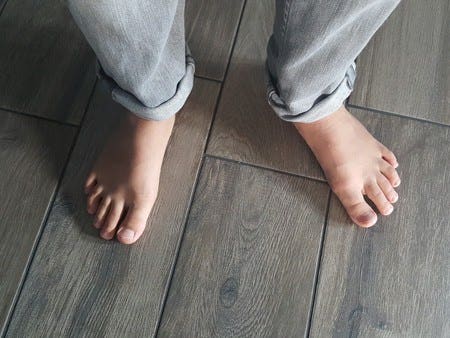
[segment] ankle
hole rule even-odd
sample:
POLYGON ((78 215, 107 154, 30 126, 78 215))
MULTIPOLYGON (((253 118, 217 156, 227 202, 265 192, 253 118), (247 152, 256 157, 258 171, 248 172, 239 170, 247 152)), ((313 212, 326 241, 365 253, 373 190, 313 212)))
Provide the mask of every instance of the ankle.
POLYGON ((172 116, 166 119, 162 120, 145 119, 140 117, 133 113, 129 112, 126 117, 125 119, 127 124, 135 128, 144 128, 160 126, 162 127, 164 126, 169 127, 173 127, 175 120, 175 115, 172 116))
POLYGON ((319 120, 309 123, 295 122, 294 124, 296 128, 303 138, 307 139, 316 136, 319 134, 323 134, 328 132, 336 128, 341 123, 345 116, 346 110, 345 106, 341 106, 338 110, 327 116, 319 120))

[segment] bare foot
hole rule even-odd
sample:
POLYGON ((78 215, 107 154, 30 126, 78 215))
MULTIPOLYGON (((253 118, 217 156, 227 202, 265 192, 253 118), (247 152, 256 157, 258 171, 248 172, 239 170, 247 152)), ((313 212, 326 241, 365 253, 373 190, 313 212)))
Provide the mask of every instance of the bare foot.
POLYGON ((124 244, 132 244, 142 235, 149 215, 157 196, 161 167, 164 155, 173 127, 175 117, 162 121, 153 121, 141 119, 130 113, 123 120, 116 133, 111 137, 88 177, 85 184, 85 191, 88 196, 87 201, 87 209, 89 213, 95 215, 94 227, 100 229, 100 236, 105 239, 110 240, 117 234, 117 239, 124 244))
POLYGON ((371 199, 382 215, 390 215, 393 210, 393 204, 398 200, 398 195, 394 189, 400 184, 400 177, 395 169, 398 165, 397 159, 393 153, 370 135, 361 123, 347 111, 345 107, 341 108, 329 116, 313 123, 293 123, 312 150, 324 171, 332 190, 338 197, 353 221, 360 226, 365 227, 373 226, 377 220, 377 215, 364 199, 364 195, 371 199))

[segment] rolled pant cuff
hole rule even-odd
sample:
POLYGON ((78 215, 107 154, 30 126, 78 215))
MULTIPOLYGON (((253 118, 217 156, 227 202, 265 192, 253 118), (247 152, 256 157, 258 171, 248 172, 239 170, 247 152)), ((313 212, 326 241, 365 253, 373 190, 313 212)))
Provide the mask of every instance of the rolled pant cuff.
POLYGON ((347 71, 343 79, 332 93, 324 95, 319 95, 319 98, 309 110, 300 112, 292 111, 279 95, 274 84, 273 83, 266 67, 267 95, 267 99, 269 104, 278 116, 283 120, 290 122, 294 122, 311 123, 321 119, 331 114, 339 109, 352 92, 356 76, 356 66, 353 62, 347 71))
POLYGON ((195 68, 195 64, 194 60, 190 55, 186 55, 186 70, 185 74, 178 84, 175 94, 168 100, 155 107, 147 107, 132 94, 124 90, 110 77, 104 72, 100 64, 97 59, 96 73, 100 80, 105 83, 112 96, 113 100, 117 102, 136 115, 141 118, 149 120, 156 120, 158 121, 167 119, 177 113, 182 108, 191 92, 193 87, 195 68))

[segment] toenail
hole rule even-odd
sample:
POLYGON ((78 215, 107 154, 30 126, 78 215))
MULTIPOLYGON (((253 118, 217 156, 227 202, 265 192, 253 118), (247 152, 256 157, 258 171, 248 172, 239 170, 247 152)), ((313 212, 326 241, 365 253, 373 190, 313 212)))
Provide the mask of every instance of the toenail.
POLYGON ((391 214, 394 209, 392 205, 391 205, 387 207, 386 210, 386 214, 391 214))
POLYGON ((357 218, 358 222, 365 223, 367 223, 372 220, 374 216, 377 216, 372 212, 367 212, 363 214, 358 216, 357 218))
POLYGON ((119 234, 122 239, 131 240, 135 239, 134 238, 135 232, 129 229, 123 228, 121 230, 120 228, 119 234))
POLYGON ((102 231, 101 230, 100 235, 103 239, 110 240, 113 238, 113 234, 112 236, 111 233, 106 232, 102 231))
POLYGON ((101 237, 106 240, 110 240, 114 237, 109 235, 103 234, 101 234, 101 237))

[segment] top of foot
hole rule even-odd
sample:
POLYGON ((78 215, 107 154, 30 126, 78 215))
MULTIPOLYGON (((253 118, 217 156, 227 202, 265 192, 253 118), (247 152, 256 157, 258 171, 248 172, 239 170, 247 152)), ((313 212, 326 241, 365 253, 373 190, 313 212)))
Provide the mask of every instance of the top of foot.
POLYGON ((174 122, 174 117, 164 121, 153 121, 141 119, 130 113, 123 120, 116 133, 111 136, 106 146, 94 166, 85 183, 85 191, 88 196, 87 201, 87 211, 96 216, 93 226, 100 230, 100 236, 108 240, 113 239, 115 235, 119 241, 125 244, 132 244, 142 235, 149 215, 157 196, 160 172, 164 155, 174 122))
POLYGON ((372 136, 356 118, 349 113, 345 107, 341 107, 339 110, 321 120, 311 123, 294 123, 297 129, 310 147, 322 167, 332 189, 343 205, 353 222, 362 227, 371 227, 377 222, 377 214, 364 199, 365 195, 372 200, 381 215, 390 215, 393 210, 393 205, 398 199, 398 195, 394 189, 400 184, 400 179, 396 170, 398 163, 394 154, 372 136))

